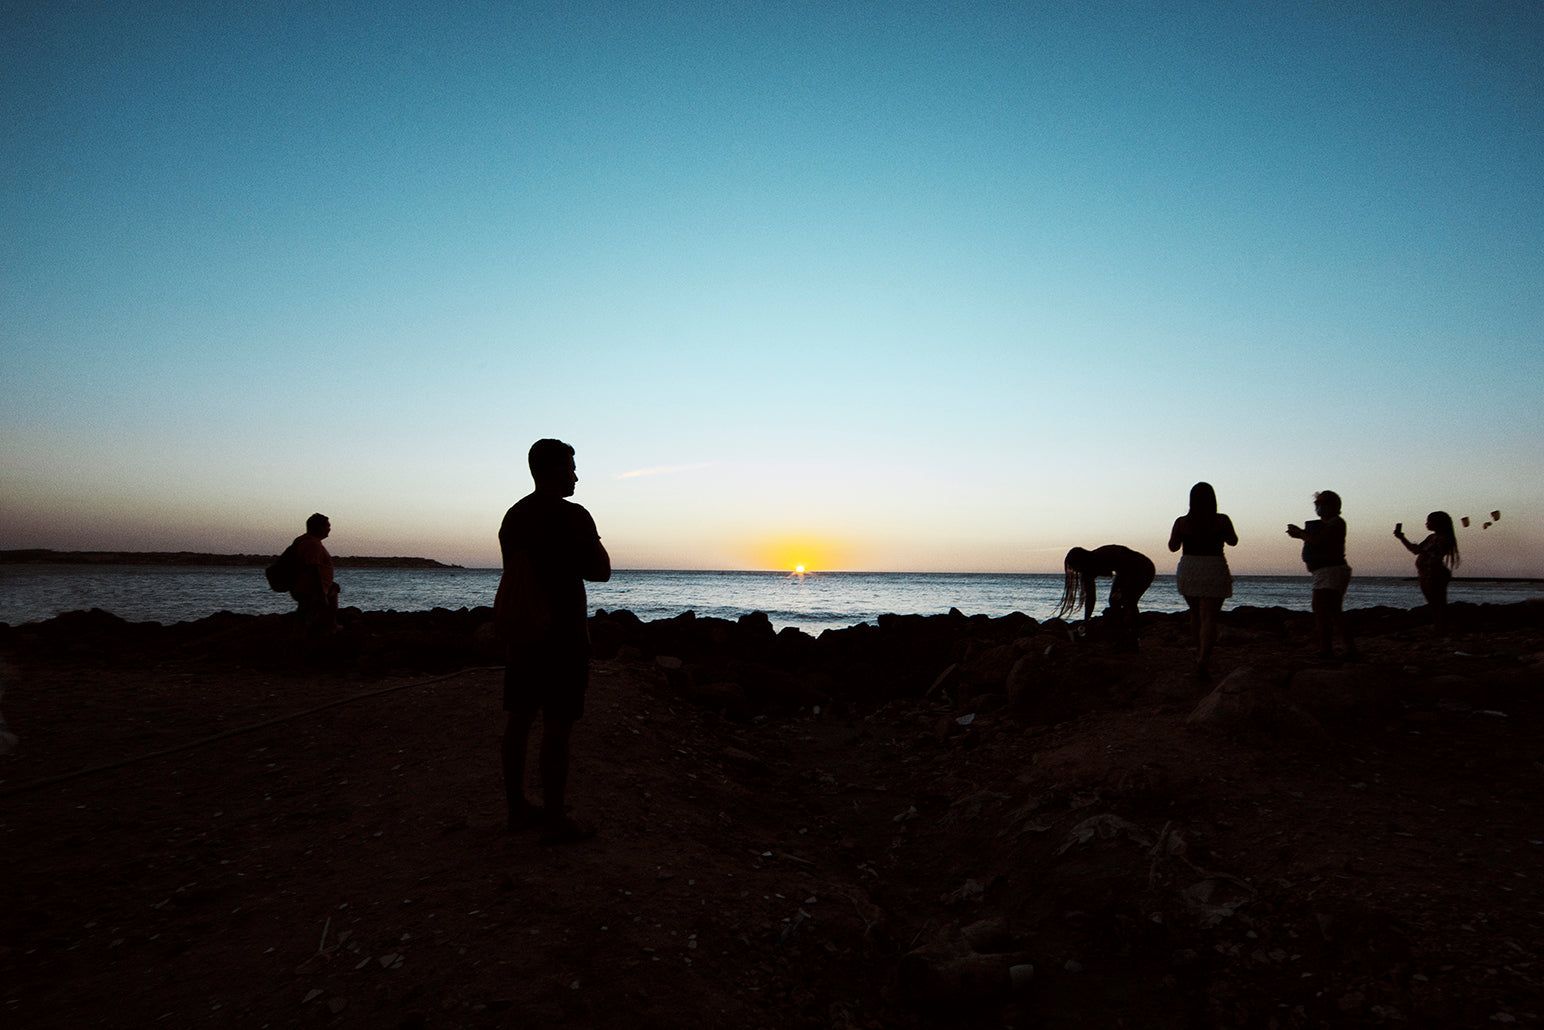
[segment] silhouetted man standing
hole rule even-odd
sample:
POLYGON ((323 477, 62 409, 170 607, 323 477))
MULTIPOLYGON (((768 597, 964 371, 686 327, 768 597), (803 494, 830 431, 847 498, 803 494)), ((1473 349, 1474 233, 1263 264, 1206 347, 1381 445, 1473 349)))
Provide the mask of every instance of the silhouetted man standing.
POLYGON ((290 592, 297 605, 297 617, 307 637, 330 634, 336 627, 339 587, 335 581, 332 558, 322 542, 330 533, 330 520, 322 513, 314 513, 307 519, 306 533, 295 539, 297 577, 290 592))
POLYGON ((509 509, 498 532, 504 568, 494 617, 506 638, 507 652, 503 706, 508 715, 501 753, 511 831, 541 825, 543 843, 567 843, 592 837, 593 829, 567 816, 565 806, 571 731, 583 712, 590 657, 585 580, 604 582, 611 577, 610 559, 599 538, 595 523, 585 508, 568 500, 577 484, 573 447, 552 438, 533 443, 527 458, 536 489, 509 509), (543 804, 532 805, 523 794, 527 742, 538 711, 544 722, 539 761, 543 804))

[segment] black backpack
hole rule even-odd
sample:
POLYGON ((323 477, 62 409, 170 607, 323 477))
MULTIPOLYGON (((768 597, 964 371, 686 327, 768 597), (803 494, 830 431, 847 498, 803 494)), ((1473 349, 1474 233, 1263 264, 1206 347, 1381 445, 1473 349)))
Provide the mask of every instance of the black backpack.
POLYGON ((266 568, 265 573, 270 588, 277 592, 287 592, 293 589, 297 581, 300 570, 296 543, 291 543, 275 562, 266 568))

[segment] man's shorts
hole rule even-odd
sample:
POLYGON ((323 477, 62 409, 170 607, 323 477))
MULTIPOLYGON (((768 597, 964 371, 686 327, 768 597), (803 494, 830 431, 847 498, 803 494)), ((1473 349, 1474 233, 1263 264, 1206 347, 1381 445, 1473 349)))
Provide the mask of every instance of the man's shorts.
POLYGON ((589 657, 588 652, 526 647, 510 647, 507 652, 503 697, 503 710, 518 715, 529 715, 541 710, 548 719, 576 721, 582 716, 588 683, 589 657))
POLYGON ((1320 568, 1312 571, 1312 591, 1331 591, 1342 594, 1347 590, 1351 576, 1352 570, 1348 565, 1339 565, 1320 568))

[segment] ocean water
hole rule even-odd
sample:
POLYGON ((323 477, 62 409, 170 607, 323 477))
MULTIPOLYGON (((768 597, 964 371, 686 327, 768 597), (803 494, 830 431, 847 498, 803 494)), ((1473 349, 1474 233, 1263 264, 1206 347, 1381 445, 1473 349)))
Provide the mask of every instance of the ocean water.
MULTIPOLYGON (((1018 610, 1040 620, 1050 616, 1061 598, 1062 576, 1037 574, 831 573, 794 576, 771 572, 704 572, 617 570, 608 584, 588 584, 591 611, 627 609, 648 622, 684 613, 733 619, 752 611, 766 612, 776 629, 792 626, 811 633, 873 621, 879 614, 942 614, 954 607, 969 615, 1001 616, 1018 610)), ((0 565, 0 622, 14 625, 47 619, 63 612, 101 608, 129 621, 167 623, 196 620, 222 610, 247 614, 283 613, 294 609, 289 596, 268 590, 261 568, 126 566, 0 565)), ((338 570, 342 604, 365 610, 415 611, 492 605, 500 573, 497 569, 344 569, 338 570)), ((1239 576, 1227 607, 1252 606, 1309 610, 1309 579, 1305 576, 1239 576)), ((1345 600, 1348 608, 1383 606, 1412 609, 1424 603, 1413 577, 1354 578, 1345 600)), ((1450 601, 1505 604, 1544 596, 1544 581, 1456 580, 1449 591, 1450 601)), ((1184 611, 1171 575, 1160 575, 1142 599, 1143 611, 1184 611)), ((1102 580, 1101 603, 1107 594, 1108 580, 1102 580)))

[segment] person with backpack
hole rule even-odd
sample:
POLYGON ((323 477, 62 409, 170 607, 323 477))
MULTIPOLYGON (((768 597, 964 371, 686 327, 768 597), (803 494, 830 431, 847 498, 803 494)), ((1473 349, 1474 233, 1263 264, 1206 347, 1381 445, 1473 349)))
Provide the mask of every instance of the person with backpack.
POLYGON ((334 580, 333 560, 322 542, 330 533, 330 519, 321 513, 314 513, 307 520, 305 533, 295 539, 291 547, 293 554, 289 592, 297 604, 296 616, 307 637, 326 635, 336 631, 339 587, 334 580))

